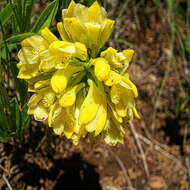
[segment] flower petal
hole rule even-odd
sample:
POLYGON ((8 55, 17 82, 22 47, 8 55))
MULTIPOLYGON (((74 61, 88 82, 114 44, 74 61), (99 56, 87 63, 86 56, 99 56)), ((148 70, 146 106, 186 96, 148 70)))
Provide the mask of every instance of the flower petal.
POLYGON ((105 82, 106 85, 108 86, 112 86, 117 84, 121 82, 122 78, 122 76, 114 71, 110 71, 109 74, 108 78, 105 82))
POLYGON ((50 43, 55 42, 53 41, 58 41, 58 39, 47 27, 43 29, 42 28, 41 32, 40 32, 44 39, 45 39, 50 43))
POLYGON ((90 86, 87 96, 84 101, 81 107, 79 118, 79 123, 82 124, 86 124, 93 120, 96 115, 96 114, 98 110, 98 106, 99 106, 98 102, 100 102, 99 99, 100 98, 99 95, 98 89, 96 85, 93 81, 89 79, 88 82, 88 83, 90 86))
POLYGON ((62 92, 66 89, 68 81, 72 74, 73 74, 77 72, 82 70, 84 68, 82 67, 77 67, 76 65, 76 67, 68 65, 66 68, 67 69, 62 69, 55 72, 51 79, 51 86, 53 90, 57 93, 61 93, 62 92))
POLYGON ((84 88, 85 84, 83 83, 81 83, 77 85, 66 91, 61 98, 60 97, 59 103, 62 107, 66 107, 70 106, 74 104, 76 99, 76 95, 79 91, 80 90, 83 88, 84 88))
POLYGON ((107 79, 109 75, 110 70, 110 66, 107 61, 103 58, 98 58, 93 61, 93 62, 95 66, 94 65, 94 70, 95 74, 98 79, 98 80, 103 81, 107 79))

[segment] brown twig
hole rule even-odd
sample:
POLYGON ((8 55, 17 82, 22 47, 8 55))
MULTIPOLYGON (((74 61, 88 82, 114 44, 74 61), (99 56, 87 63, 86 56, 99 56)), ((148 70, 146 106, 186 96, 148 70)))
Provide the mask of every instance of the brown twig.
POLYGON ((132 187, 132 183, 129 176, 127 171, 121 159, 115 154, 114 153, 112 150, 108 149, 108 150, 113 157, 114 157, 118 164, 121 168, 123 172, 125 178, 128 184, 129 190, 134 190, 133 185, 132 187))
POLYGON ((10 172, 6 169, 1 165, 0 164, 0 169, 7 173, 8 173, 10 172))
POLYGON ((10 184, 5 175, 3 175, 3 179, 7 185, 9 189, 9 190, 13 190, 10 184))
POLYGON ((190 184, 190 161, 189 157, 186 157, 185 160, 185 164, 186 162, 188 176, 189 182, 190 184))
MULTIPOLYGON (((158 92, 157 96, 155 96, 154 105, 152 116, 152 122, 151 129, 154 133, 155 127, 156 115, 158 106, 159 106, 160 99, 163 91, 165 87, 166 82, 169 75, 170 70, 170 66, 171 62, 170 63, 170 58, 168 55, 168 66, 166 70, 165 71, 164 76, 159 89, 158 92)), ((165 53, 160 59, 158 62, 159 62, 163 61, 166 56, 165 53)))
POLYGON ((141 154, 144 167, 147 178, 148 179, 150 175, 149 169, 148 166, 146 159, 146 157, 144 151, 142 147, 142 145, 139 139, 138 133, 137 133, 133 124, 131 122, 130 124, 130 128, 134 137, 136 141, 136 143, 140 152, 140 154, 141 154))
POLYGON ((137 134, 139 139, 143 141, 145 143, 155 148, 155 150, 156 150, 172 160, 180 165, 182 169, 186 172, 187 172, 187 170, 183 165, 180 160, 179 160, 173 155, 167 151, 165 150, 157 144, 155 144, 155 143, 151 141, 147 138, 140 134, 137 134))

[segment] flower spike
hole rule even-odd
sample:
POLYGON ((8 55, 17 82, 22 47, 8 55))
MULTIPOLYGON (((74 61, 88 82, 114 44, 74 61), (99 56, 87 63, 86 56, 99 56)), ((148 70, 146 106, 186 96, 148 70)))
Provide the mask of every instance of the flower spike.
POLYGON ((17 64, 19 72, 17 77, 25 80, 28 84, 28 91, 33 93, 28 102, 28 114, 33 115, 35 120, 42 121, 48 125, 56 135, 64 136, 76 145, 80 142, 81 138, 88 138, 91 143, 103 139, 108 145, 115 145, 118 143, 124 143, 125 131, 126 126, 125 122, 131 122, 135 117, 140 118, 136 108, 135 98, 138 98, 138 91, 136 86, 131 80, 127 71, 129 64, 134 56, 134 50, 130 49, 119 51, 111 47, 109 47, 102 52, 101 49, 110 37, 115 21, 107 18, 107 13, 96 1, 89 7, 76 3, 72 0, 68 8, 62 11, 63 18, 62 22, 57 22, 57 27, 60 37, 53 34, 47 27, 41 30, 40 33, 25 39, 21 43, 21 49, 18 53, 19 64, 17 64))

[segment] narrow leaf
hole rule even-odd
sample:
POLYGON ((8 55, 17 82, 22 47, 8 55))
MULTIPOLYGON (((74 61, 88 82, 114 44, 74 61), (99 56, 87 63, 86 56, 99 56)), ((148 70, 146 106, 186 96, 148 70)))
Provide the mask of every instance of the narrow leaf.
POLYGON ((0 12, 0 19, 3 26, 9 19, 12 15, 13 13, 13 11, 10 4, 6 4, 8 5, 0 12))
POLYGON ((25 21, 25 31, 27 31, 31 28, 30 27, 31 22, 30 24, 31 18, 32 9, 35 1, 36 0, 25 0, 24 3, 24 9, 23 18, 25 21))
MULTIPOLYGON (((9 47, 9 44, 15 44, 19 43, 26 38, 31 36, 35 34, 33 33, 21 33, 23 34, 18 34, 11 37, 6 40, 6 41, 9 47)), ((0 48, 4 47, 4 43, 3 40, 0 40, 0 48)))
POLYGON ((39 18, 32 29, 32 32, 38 32, 42 29, 46 27, 50 27, 49 26, 53 20, 57 12, 58 8, 59 1, 57 0, 54 1, 47 6, 41 14, 39 18))
MULTIPOLYGON (((13 118, 12 117, 13 122, 16 126, 16 132, 18 133, 20 130, 20 115, 18 102, 16 98, 13 98, 10 103, 11 107, 11 110, 13 118)), ((13 130, 14 132, 14 129, 13 130)))

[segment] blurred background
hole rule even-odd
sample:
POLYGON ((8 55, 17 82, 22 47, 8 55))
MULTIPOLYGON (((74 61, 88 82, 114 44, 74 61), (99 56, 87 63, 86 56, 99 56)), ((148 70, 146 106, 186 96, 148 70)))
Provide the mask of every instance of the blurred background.
MULTIPOLYGON (((30 96, 27 92, 27 87, 24 81, 16 78, 18 71, 16 64, 18 63, 17 53, 20 48, 20 41, 29 36, 40 31, 43 27, 48 26, 56 33, 56 23, 61 20, 61 10, 68 7, 70 0, 0 0, 0 189, 5 190, 76 190, 167 190, 190 190, 190 184, 190 77, 189 73, 190 49, 190 1, 186 0, 109 0, 99 1, 106 9, 110 18, 116 20, 116 25, 110 40, 105 46, 111 46, 119 50, 133 48, 136 52, 129 69, 132 81, 136 84, 139 90, 139 97, 137 101, 137 107, 141 115, 141 120, 136 119, 127 129, 125 144, 110 147, 102 143, 91 145, 84 140, 77 146, 73 145, 63 137, 56 136, 45 126, 27 115, 27 101, 30 96)), ((89 6, 95 0, 75 0, 89 6)))

